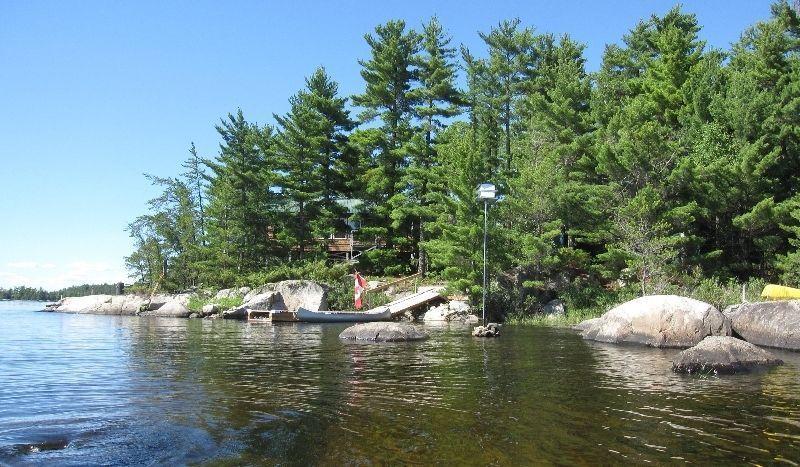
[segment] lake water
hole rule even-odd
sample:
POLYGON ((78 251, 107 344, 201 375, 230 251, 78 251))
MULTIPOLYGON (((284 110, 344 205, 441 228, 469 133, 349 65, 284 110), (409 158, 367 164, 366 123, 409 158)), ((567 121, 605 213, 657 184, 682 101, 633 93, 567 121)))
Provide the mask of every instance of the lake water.
POLYGON ((108 465, 244 464, 353 465, 387 464, 502 465, 542 464, 680 463, 711 464, 742 462, 765 464, 800 462, 800 353, 777 352, 788 364, 768 372, 726 377, 689 377, 672 374, 669 363, 676 351, 585 342, 569 330, 505 327, 500 339, 475 339, 462 327, 431 328, 431 339, 422 343, 352 344, 337 339, 344 325, 250 324, 239 322, 35 313, 41 304, 29 302, 0 302, 0 463, 15 465, 39 464, 108 465))

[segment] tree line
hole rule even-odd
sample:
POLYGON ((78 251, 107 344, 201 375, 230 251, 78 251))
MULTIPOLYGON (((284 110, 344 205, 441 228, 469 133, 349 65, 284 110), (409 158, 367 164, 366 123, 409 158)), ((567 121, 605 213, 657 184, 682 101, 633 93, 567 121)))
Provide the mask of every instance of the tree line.
POLYGON ((597 294, 625 287, 644 293, 662 292, 707 277, 742 280, 756 277, 800 286, 800 20, 786 0, 773 3, 771 17, 748 28, 728 50, 711 49, 701 38, 697 18, 676 8, 638 22, 618 44, 607 45, 598 72, 586 72, 584 46, 567 35, 543 34, 515 19, 502 22, 481 35, 482 51, 456 46, 436 17, 415 30, 399 19, 378 26, 364 37, 371 52, 359 60, 364 91, 345 97, 323 67, 315 70, 289 102, 290 110, 265 126, 247 120, 239 109, 215 126, 221 140, 217 156, 201 158, 192 144, 180 177, 148 177, 164 190, 128 228, 136 247, 125 263, 142 284, 181 290, 200 285, 232 285, 257 272, 326 259, 322 238, 345 229, 342 199, 358 200, 356 238, 380 246, 359 257, 358 270, 376 274, 428 273, 448 281, 454 289, 475 296, 481 291, 483 208, 475 199, 475 187, 486 180, 498 186, 502 199, 490 210, 490 262, 493 284, 523 294, 543 291, 597 294))
POLYGON ((0 288, 0 299, 7 300, 27 300, 50 301, 58 300, 63 297, 74 297, 85 296, 95 294, 107 294, 112 295, 116 293, 116 284, 84 284, 68 287, 53 291, 48 291, 41 288, 36 288, 24 286, 19 286, 11 288, 0 288))

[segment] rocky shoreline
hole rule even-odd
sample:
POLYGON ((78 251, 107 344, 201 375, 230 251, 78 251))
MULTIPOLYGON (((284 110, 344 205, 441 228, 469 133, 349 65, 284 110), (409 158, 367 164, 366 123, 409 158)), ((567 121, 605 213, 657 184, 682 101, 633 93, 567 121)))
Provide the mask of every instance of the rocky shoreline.
POLYGON ((132 294, 115 296, 111 295, 93 295, 81 297, 68 297, 48 305, 41 311, 54 312, 131 316, 144 316, 182 318, 205 318, 246 319, 248 309, 259 309, 289 311, 294 312, 301 306, 310 310, 327 310, 327 286, 312 281, 296 280, 289 280, 268 284, 252 289, 246 287, 235 289, 223 289, 211 297, 201 310, 191 310, 188 303, 194 294, 158 294, 151 296, 132 294), (241 305, 224 310, 219 304, 233 297, 241 299, 241 305))
MULTIPOLYGON (((614 344, 636 344, 654 347, 689 349, 680 354, 672 364, 676 372, 698 372, 733 373, 781 363, 761 346, 796 351, 800 348, 800 300, 774 301, 733 305, 721 312, 711 304, 690 298, 672 295, 655 295, 641 297, 616 306, 600 317, 584 321, 574 327, 585 339, 614 344)), ((188 308, 193 294, 162 294, 147 296, 131 294, 118 296, 98 295, 65 298, 46 307, 43 311, 73 313, 181 318, 230 319, 246 319, 249 310, 268 310, 294 312, 300 307, 312 310, 328 310, 328 288, 324 284, 303 280, 288 280, 252 288, 222 289, 208 299, 200 311, 188 308), (225 309, 220 303, 240 298, 241 304, 225 309)), ((428 309, 416 318, 428 323, 452 323, 475 324, 478 320, 467 303, 454 300, 428 309)), ((413 320, 415 316, 407 316, 405 320, 413 320)))
MULTIPOLYGON (((314 311, 328 310, 328 287, 323 284, 306 280, 286 280, 253 288, 245 287, 224 289, 217 292, 204 294, 202 309, 190 309, 189 302, 193 297, 197 298, 199 294, 159 294, 151 296, 131 294, 118 296, 106 295, 94 295, 82 297, 68 297, 46 306, 43 311, 69 313, 182 318, 229 319, 247 319, 249 310, 260 310, 296 312, 299 307, 314 311), (230 303, 231 299, 241 303, 232 307, 224 307, 223 303, 230 303)), ((475 324, 480 320, 465 301, 453 300, 432 307, 420 313, 404 315, 401 319, 407 321, 419 320, 429 323, 446 323, 475 324)))
POLYGON ((54 303, 49 304, 41 311, 86 314, 117 315, 124 316, 151 316, 188 318, 193 312, 187 307, 191 294, 158 294, 151 297, 133 294, 116 296, 110 295, 92 295, 81 297, 66 297, 54 303))
POLYGON ((653 347, 687 349, 680 353, 673 362, 673 371, 690 373, 699 372, 730 373, 749 371, 755 368, 775 366, 783 363, 769 352, 758 346, 789 350, 800 350, 800 300, 775 301, 739 304, 726 308, 722 313, 710 304, 689 298, 672 295, 656 295, 637 298, 613 308, 600 317, 584 321, 574 327, 584 339, 615 344, 641 344, 653 347))

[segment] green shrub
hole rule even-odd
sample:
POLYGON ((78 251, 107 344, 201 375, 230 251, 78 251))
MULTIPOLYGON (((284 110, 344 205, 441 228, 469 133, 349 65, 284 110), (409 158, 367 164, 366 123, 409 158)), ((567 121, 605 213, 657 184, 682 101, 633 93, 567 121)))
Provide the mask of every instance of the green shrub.
POLYGON ((240 306, 242 303, 242 297, 236 296, 217 299, 209 298, 203 298, 197 295, 192 295, 189 300, 187 307, 194 312, 198 312, 202 310, 202 307, 208 304, 217 304, 222 310, 226 310, 232 308, 240 306))
POLYGON ((296 262, 284 263, 265 270, 252 273, 242 277, 238 280, 237 285, 254 287, 269 283, 279 282, 285 280, 297 280, 302 279, 311 280, 324 283, 331 285, 350 273, 351 266, 345 263, 341 263, 329 265, 324 261, 294 261, 296 262))
MULTIPOLYGON (((679 294, 691 297, 712 304, 721 311, 729 305, 737 304, 742 302, 742 283, 734 279, 729 279, 723 282, 716 278, 705 278, 698 281, 690 286, 678 291, 679 294)), ((744 283, 745 295, 745 300, 752 302, 761 300, 760 294, 766 284, 765 280, 758 278, 754 278, 744 283)))
MULTIPOLYGON (((507 324, 515 324, 545 326, 569 326, 587 319, 598 317, 615 306, 637 297, 641 294, 635 284, 615 290, 607 290, 600 288, 593 290, 576 290, 572 288, 565 290, 561 296, 566 308, 566 316, 550 317, 545 315, 516 312, 509 313, 506 319, 507 324)), ((668 286, 664 293, 684 296, 710 303, 721 311, 729 305, 742 303, 742 283, 734 279, 721 280, 717 278, 699 278, 695 276, 684 284, 668 286)), ((760 294, 766 283, 763 279, 755 278, 744 283, 746 301, 761 301, 760 294)))

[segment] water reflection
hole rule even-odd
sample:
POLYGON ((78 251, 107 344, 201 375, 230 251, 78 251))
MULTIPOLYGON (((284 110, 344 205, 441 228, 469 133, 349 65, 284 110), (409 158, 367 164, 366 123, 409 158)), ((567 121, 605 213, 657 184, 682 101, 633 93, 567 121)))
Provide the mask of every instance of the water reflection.
POLYGON ((250 324, 238 322, 29 313, 21 310, 0 312, 0 376, 5 385, 0 395, 0 462, 98 464, 272 463, 327 464, 446 463, 450 464, 613 463, 625 461, 669 463, 773 462, 800 457, 800 354, 781 354, 787 365, 770 372, 734 377, 688 377, 672 374, 669 362, 676 351, 589 343, 567 330, 506 328, 499 339, 474 339, 463 326, 431 327, 432 338, 420 343, 368 344, 339 341, 340 325, 250 324))

